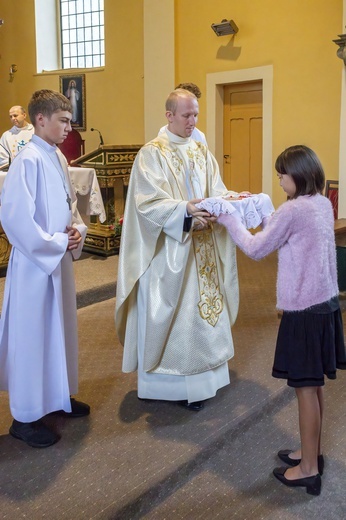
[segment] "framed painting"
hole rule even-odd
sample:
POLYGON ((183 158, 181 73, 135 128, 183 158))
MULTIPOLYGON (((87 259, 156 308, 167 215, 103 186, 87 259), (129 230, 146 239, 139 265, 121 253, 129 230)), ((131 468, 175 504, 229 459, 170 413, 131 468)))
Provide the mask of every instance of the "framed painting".
POLYGON ((334 215, 334 217, 335 221, 338 217, 338 181, 328 180, 326 182, 325 192, 325 196, 331 201, 333 207, 334 215))
POLYGON ((77 130, 82 131, 86 131, 86 108, 85 85, 85 74, 76 75, 70 74, 72 75, 66 75, 60 76, 60 92, 66 96, 70 101, 72 105, 72 115, 71 126, 77 130))

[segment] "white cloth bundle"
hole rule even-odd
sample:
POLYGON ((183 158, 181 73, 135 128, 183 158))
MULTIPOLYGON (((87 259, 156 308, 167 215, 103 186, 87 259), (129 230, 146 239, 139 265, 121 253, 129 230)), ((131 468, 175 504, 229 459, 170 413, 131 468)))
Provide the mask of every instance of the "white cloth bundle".
POLYGON ((255 228, 261 224, 263 220, 271 216, 275 210, 270 198, 267 194, 261 193, 236 200, 223 197, 213 197, 204 199, 199 203, 195 204, 199 209, 203 209, 207 211, 211 214, 218 217, 221 214, 231 214, 236 210, 241 216, 243 224, 248 228, 255 228))

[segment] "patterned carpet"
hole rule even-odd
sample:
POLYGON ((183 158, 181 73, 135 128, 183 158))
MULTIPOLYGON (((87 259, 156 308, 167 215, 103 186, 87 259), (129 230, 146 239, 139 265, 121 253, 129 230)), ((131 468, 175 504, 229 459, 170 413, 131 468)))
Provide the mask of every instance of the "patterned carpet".
POLYGON ((198 413, 184 409, 172 403, 139 401, 136 396, 136 374, 122 374, 121 369, 122 349, 117 340, 114 329, 115 281, 117 256, 104 259, 87 256, 75 264, 79 306, 80 368, 80 391, 78 397, 92 405, 92 413, 88 418, 74 419, 47 417, 46 422, 62 435, 61 441, 48 449, 36 450, 11 437, 7 432, 11 421, 6 393, 0 393, 0 519, 53 520, 131 520, 138 519, 163 520, 219 519, 256 520, 260 519, 303 520, 314 518, 342 520, 346 518, 345 483, 346 437, 346 373, 338 372, 338 380, 326 383, 326 413, 324 442, 326 463, 322 493, 318 498, 307 495, 304 489, 287 489, 273 478, 272 469, 281 464, 276 455, 278 450, 298 446, 297 415, 294 393, 284 382, 273 379, 270 374, 277 329, 279 322, 275 305, 276 256, 272 255, 258 264, 238 253, 241 302, 238 319, 234 328, 235 356, 229 363, 231 384, 222 390, 198 413))

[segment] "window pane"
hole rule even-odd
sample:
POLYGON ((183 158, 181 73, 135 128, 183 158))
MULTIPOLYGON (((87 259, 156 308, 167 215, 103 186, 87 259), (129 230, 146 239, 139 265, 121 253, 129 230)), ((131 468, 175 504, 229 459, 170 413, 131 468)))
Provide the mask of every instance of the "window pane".
POLYGON ((71 68, 70 63, 70 59, 68 58, 64 58, 63 63, 63 68, 71 68))
POLYGON ((92 28, 92 32, 93 40, 99 40, 100 38, 100 28, 97 26, 92 28))
POLYGON ((68 14, 68 6, 67 2, 63 2, 62 4, 61 2, 61 15, 64 16, 68 14))
POLYGON ((77 56, 77 45, 75 44, 71 44, 70 47, 70 53, 71 57, 73 56, 77 56))
POLYGON ((68 2, 69 10, 69 14, 75 14, 76 8, 75 10, 76 5, 75 7, 75 2, 72 0, 71 0, 68 2))
POLYGON ((91 16, 91 14, 90 13, 86 13, 84 16, 84 26, 87 27, 92 25, 91 16))
POLYGON ((65 31, 64 36, 64 43, 69 43, 70 41, 70 35, 69 31, 65 31))
POLYGON ((70 31, 70 41, 72 42, 76 42, 77 40, 77 31, 74 29, 70 31))
POLYGON ((93 66, 93 61, 92 56, 86 56, 86 67, 88 68, 92 68, 93 66))
POLYGON ((63 17, 61 20, 62 31, 63 30, 68 30, 69 28, 69 18, 67 17, 63 17))
POLYGON ((100 67, 101 65, 101 63, 100 56, 94 56, 94 67, 100 67))
POLYGON ((71 15, 70 17, 69 15, 69 22, 70 28, 76 28, 76 17, 75 15, 71 15))
POLYGON ((77 29, 77 41, 79 42, 84 41, 84 30, 83 28, 81 29, 77 29))
POLYGON ((92 42, 85 42, 85 53, 88 55, 92 55, 92 42))
POLYGON ((76 12, 79 13, 83 13, 84 11, 84 4, 83 0, 77 0, 76 5, 76 12))
POLYGON ((77 17, 77 26, 78 28, 83 27, 84 27, 84 15, 82 14, 78 14, 77 17))
POLYGON ((78 57, 78 68, 85 68, 86 66, 85 59, 84 55, 83 57, 78 57))

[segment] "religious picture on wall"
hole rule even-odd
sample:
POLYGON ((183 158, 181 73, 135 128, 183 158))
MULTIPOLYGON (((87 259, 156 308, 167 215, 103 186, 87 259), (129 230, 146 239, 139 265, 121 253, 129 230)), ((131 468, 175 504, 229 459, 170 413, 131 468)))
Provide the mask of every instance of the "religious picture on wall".
POLYGON ((60 92, 66 96, 70 101, 72 105, 72 115, 71 126, 76 129, 82 131, 86 131, 86 121, 85 98, 85 74, 79 75, 68 75, 60 76, 60 92))

